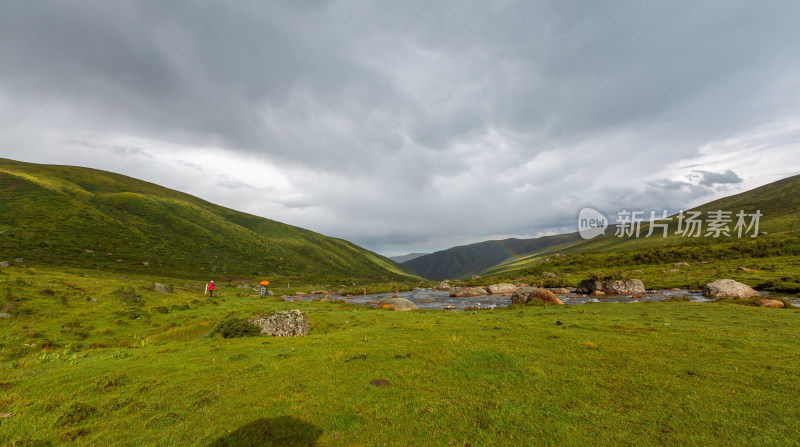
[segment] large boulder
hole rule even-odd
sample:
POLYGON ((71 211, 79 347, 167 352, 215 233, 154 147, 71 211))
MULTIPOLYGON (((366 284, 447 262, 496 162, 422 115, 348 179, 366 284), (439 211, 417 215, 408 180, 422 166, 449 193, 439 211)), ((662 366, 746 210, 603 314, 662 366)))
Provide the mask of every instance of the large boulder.
POLYGON ((158 292, 165 293, 169 293, 169 292, 168 288, 164 285, 160 283, 154 283, 154 290, 158 292))
POLYGON ((490 285, 486 288, 490 294, 511 294, 519 288, 512 284, 505 283, 496 284, 490 285))
POLYGON ((451 287, 449 297, 472 297, 485 295, 489 292, 483 287, 451 287))
POLYGON ((417 310, 418 308, 414 303, 409 300, 405 298, 391 298, 380 301, 377 305, 376 308, 387 309, 392 309, 398 311, 402 311, 417 310))
POLYGON ((447 281, 442 281, 433 288, 436 290, 449 290, 451 287, 447 281))
POLYGON ((9 262, 5 261, 0 261, 0 267, 8 267, 10 266, 9 262))
POLYGON ((304 336, 308 335, 308 318, 306 314, 299 310, 296 309, 292 310, 274 312, 250 319, 249 322, 256 325, 261 329, 260 333, 263 335, 269 335, 274 337, 297 336, 304 336))
POLYGON ((537 302, 541 302, 549 304, 564 304, 555 294, 548 290, 540 288, 537 288, 531 292, 526 300, 526 303, 537 302))
POLYGON ((646 292, 644 283, 638 279, 632 279, 630 280, 585 280, 580 282, 576 288, 576 293, 581 294, 593 294, 597 292, 603 292, 603 294, 612 294, 616 295, 625 294, 642 294, 646 292))
POLYGON ((712 298, 720 298, 724 297, 731 298, 744 298, 754 296, 759 293, 747 285, 730 279, 722 279, 704 285, 702 293, 705 297, 712 298))
POLYGON ((511 300, 512 304, 523 304, 527 302, 528 298, 533 291, 539 288, 535 287, 519 287, 511 296, 511 300))

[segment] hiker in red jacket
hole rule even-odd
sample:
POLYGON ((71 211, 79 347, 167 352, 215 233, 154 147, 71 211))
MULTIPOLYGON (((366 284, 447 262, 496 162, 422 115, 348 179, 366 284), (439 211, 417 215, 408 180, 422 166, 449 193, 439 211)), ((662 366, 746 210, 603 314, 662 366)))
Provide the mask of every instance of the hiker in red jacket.
POLYGON ((211 280, 208 286, 208 289, 210 293, 210 297, 213 297, 213 291, 215 287, 214 282, 215 281, 211 280))

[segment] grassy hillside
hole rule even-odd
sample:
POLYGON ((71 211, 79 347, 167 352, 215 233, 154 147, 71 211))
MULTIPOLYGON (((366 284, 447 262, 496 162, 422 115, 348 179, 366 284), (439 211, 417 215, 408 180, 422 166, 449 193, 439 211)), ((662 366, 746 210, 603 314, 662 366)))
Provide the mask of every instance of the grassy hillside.
POLYGON ((436 280, 465 278, 478 273, 509 259, 516 259, 518 256, 538 251, 550 247, 562 245, 580 238, 577 234, 568 234, 529 239, 517 239, 495 240, 455 247, 416 258, 403 263, 407 268, 423 277, 436 280))
MULTIPOLYGON (((510 260, 487 269, 482 274, 491 276, 508 277, 537 274, 543 271, 584 272, 594 269, 643 270, 635 266, 652 266, 652 272, 654 276, 674 273, 672 264, 684 262, 692 264, 693 268, 708 270, 707 265, 735 265, 737 260, 747 260, 751 264, 759 264, 761 259, 782 257, 793 260, 800 255, 800 176, 794 176, 755 189, 708 203, 691 210, 701 212, 705 221, 708 212, 717 210, 732 211, 731 237, 706 237, 707 226, 704 221, 702 237, 682 237, 676 234, 677 220, 674 215, 669 225, 668 237, 652 236, 648 238, 618 237, 614 235, 614 230, 610 228, 605 235, 589 240, 579 240, 550 249, 539 250, 515 260, 510 260), (752 231, 740 239, 733 231, 736 221, 736 214, 741 210, 750 213, 761 211, 759 237, 751 238, 752 231), (555 253, 567 254, 569 258, 543 263, 545 257, 551 257, 555 253)), ((784 276, 777 279, 786 283, 800 282, 794 275, 784 276)), ((641 233, 642 237, 648 233, 650 225, 643 224, 641 233)), ((778 289, 793 291, 795 287, 789 286, 778 289)), ((613 222, 617 216, 609 216, 613 222)), ((705 275, 693 275, 698 278, 705 275)))
POLYGON ((383 257, 343 240, 329 237, 300 228, 215 205, 192 196, 122 175, 88 168, 32 164, 0 159, 0 262, 23 258, 26 265, 59 265, 131 272, 152 272, 187 277, 257 277, 300 278, 304 281, 342 282, 351 278, 379 281, 408 280, 414 278, 403 267, 383 257))
POLYGON ((0 445, 383 446, 664 446, 796 445, 800 387, 798 314, 796 309, 765 309, 726 302, 708 303, 676 302, 563 306, 525 306, 470 312, 415 311, 393 312, 334 302, 285 302, 277 298, 253 298, 234 289, 223 289, 210 300, 196 282, 169 294, 152 291, 152 282, 171 280, 129 274, 127 280, 106 272, 74 272, 42 268, 0 268, 0 291, 10 318, 0 318, 0 445), (298 338, 255 337, 227 339, 205 336, 222 319, 297 308, 309 316, 309 336, 298 338))

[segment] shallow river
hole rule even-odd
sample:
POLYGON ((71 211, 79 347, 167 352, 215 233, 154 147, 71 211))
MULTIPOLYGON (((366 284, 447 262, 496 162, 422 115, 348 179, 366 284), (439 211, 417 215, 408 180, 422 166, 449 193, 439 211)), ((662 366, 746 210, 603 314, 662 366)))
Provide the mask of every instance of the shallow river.
MULTIPOLYGON (((456 310, 462 310, 467 307, 490 308, 507 306, 511 304, 510 295, 489 295, 459 298, 449 296, 449 292, 430 289, 415 289, 407 292, 372 294, 345 297, 330 295, 330 299, 339 299, 356 304, 371 306, 382 300, 396 296, 410 300, 421 309, 428 309, 441 310, 451 306, 456 310)), ((682 289, 652 291, 645 294, 640 298, 635 298, 630 295, 607 295, 600 297, 596 297, 578 294, 558 295, 565 305, 575 305, 588 303, 619 302, 632 303, 650 301, 663 301, 673 296, 687 296, 694 302, 705 302, 714 301, 704 297, 701 293, 697 293, 682 289)), ((285 301, 312 301, 323 297, 325 295, 309 295, 298 297, 286 297, 285 301)), ((760 295, 767 297, 774 296, 783 296, 760 291, 760 295)), ((800 300, 793 298, 787 298, 796 306, 800 306, 800 300)))

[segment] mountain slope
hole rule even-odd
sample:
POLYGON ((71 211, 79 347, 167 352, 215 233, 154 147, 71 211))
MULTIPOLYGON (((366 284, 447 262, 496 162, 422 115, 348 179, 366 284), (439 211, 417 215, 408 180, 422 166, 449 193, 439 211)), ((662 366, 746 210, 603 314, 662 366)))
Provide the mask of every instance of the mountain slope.
MULTIPOLYGON (((641 237, 616 237, 614 228, 609 227, 606 234, 589 240, 580 239, 558 248, 558 252, 579 255, 613 254, 619 263, 637 263, 700 260, 711 257, 728 258, 747 254, 752 256, 787 255, 800 254, 800 175, 784 179, 738 194, 716 200, 689 210, 700 212, 703 222, 701 237, 681 237, 677 233, 677 216, 669 216, 673 219, 668 222, 668 237, 662 237, 659 229, 654 233, 660 236, 643 237, 649 232, 649 224, 642 224, 641 237), (706 237, 708 213, 719 210, 731 212, 730 237, 706 237), (736 214, 740 211, 750 214, 760 211, 762 215, 759 220, 759 233, 765 233, 755 238, 751 237, 753 230, 739 238, 733 231, 737 221, 736 214)), ((484 271, 486 275, 511 274, 532 268, 544 257, 556 252, 552 250, 542 250, 519 259, 497 265, 484 271)), ((613 223, 617 216, 607 216, 613 223)))
POLYGON ((569 243, 580 238, 577 233, 562 235, 548 236, 532 239, 517 239, 495 240, 455 247, 411 260, 402 264, 410 270, 426 278, 435 280, 464 278, 479 273, 504 261, 532 252, 569 243))
POLYGON ((24 258, 26 264, 59 265, 100 268, 118 271, 153 272, 175 276, 251 276, 302 277, 306 279, 327 279, 364 278, 378 280, 400 280, 413 278, 401 265, 344 240, 324 236, 311 231, 215 205, 190 195, 122 175, 88 168, 33 164, 0 159, 0 261, 24 258))

